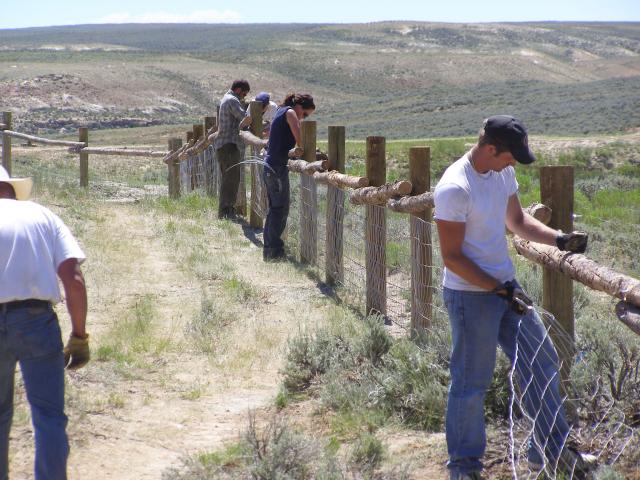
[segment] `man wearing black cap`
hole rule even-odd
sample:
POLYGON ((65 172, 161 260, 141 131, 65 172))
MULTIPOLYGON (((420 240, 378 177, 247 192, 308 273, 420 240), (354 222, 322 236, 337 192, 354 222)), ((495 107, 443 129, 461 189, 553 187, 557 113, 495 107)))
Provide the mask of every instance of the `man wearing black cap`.
POLYGON ((528 454, 530 467, 537 470, 578 472, 586 470, 596 458, 569 449, 565 444, 569 432, 559 391, 557 355, 530 300, 515 280, 515 270, 508 254, 505 228, 528 240, 555 246, 563 250, 582 253, 587 247, 587 235, 580 232, 563 234, 546 226, 523 211, 520 204, 514 167, 516 163, 529 164, 536 160, 528 146, 528 137, 524 125, 512 116, 498 115, 486 120, 476 145, 446 170, 435 189, 435 215, 444 265, 443 294, 452 329, 451 377, 446 418, 446 433, 449 457, 450 479, 479 479, 486 442, 484 420, 484 396, 492 380, 498 344, 515 366, 522 389, 525 409, 535 423, 528 454))

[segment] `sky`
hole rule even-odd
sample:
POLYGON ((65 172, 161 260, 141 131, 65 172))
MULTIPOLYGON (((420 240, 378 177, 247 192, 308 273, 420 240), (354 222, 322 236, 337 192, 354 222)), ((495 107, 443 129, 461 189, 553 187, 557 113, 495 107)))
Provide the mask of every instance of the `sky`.
POLYGON ((165 0, 0 0, 3 5, 0 11, 0 29, 44 26, 101 23, 357 23, 390 20, 402 20, 448 22, 548 21, 640 21, 640 0, 391 0, 318 0, 314 1, 254 0, 232 1, 192 0, 185 3, 165 0))

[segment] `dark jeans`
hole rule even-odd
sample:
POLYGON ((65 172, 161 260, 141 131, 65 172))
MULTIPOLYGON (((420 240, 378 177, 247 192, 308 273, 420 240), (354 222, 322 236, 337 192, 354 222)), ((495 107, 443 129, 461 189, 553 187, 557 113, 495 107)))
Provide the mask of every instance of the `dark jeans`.
POLYGON ((66 466, 69 449, 66 432, 67 418, 64 412, 64 364, 62 339, 57 317, 51 306, 34 308, 21 308, 5 312, 0 311, 0 480, 6 480, 8 476, 8 456, 9 436, 13 414, 14 379, 17 361, 19 362, 28 401, 30 405, 35 436, 35 480, 66 480, 66 466))
POLYGON ((288 169, 286 167, 273 171, 265 166, 263 177, 266 186, 268 201, 268 211, 264 228, 264 252, 265 258, 280 256, 284 254, 284 243, 281 237, 285 229, 289 212, 290 200, 290 190, 288 169))
POLYGON ((228 143, 217 149, 216 153, 221 171, 221 183, 219 201, 219 208, 218 210, 219 216, 230 213, 235 205, 239 186, 240 176, 240 169, 237 165, 241 157, 241 153, 235 143, 228 143))

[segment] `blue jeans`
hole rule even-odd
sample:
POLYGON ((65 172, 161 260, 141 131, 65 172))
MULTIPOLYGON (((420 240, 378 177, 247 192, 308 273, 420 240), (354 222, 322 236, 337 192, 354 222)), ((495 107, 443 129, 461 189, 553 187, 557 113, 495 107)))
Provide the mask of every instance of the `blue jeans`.
POLYGON ((529 460, 542 464, 542 453, 551 462, 555 462, 569 433, 569 427, 565 418, 559 388, 558 357, 544 326, 534 310, 521 317, 509 308, 507 301, 494 294, 486 292, 467 292, 443 288, 443 297, 448 311, 452 332, 451 376, 446 417, 446 434, 449 457, 448 468, 453 472, 466 473, 482 470, 482 458, 486 445, 484 417, 484 401, 486 392, 491 383, 496 359, 496 347, 499 346, 515 366, 523 399, 525 414, 534 421, 534 433, 530 439, 529 460))
POLYGON ((270 168, 265 167, 263 176, 266 186, 268 201, 268 211, 265 223, 263 236, 264 242, 264 252, 265 258, 276 256, 284 253, 284 243, 281 237, 285 229, 289 212, 290 200, 290 195, 289 174, 287 168, 271 170, 270 168))
POLYGON ((14 380, 17 361, 19 361, 27 397, 30 405, 35 436, 35 480, 66 480, 66 466, 69 449, 66 432, 67 418, 64 412, 64 364, 62 339, 57 317, 51 306, 46 307, 14 309, 7 312, 0 311, 0 480, 8 480, 8 458, 9 436, 13 414, 14 380))

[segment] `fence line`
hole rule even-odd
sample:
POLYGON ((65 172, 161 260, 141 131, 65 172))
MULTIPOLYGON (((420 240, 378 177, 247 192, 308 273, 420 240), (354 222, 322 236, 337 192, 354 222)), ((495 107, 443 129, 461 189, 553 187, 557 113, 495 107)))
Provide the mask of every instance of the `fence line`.
MULTIPOLYGON (((366 177, 348 176, 345 171, 345 127, 329 126, 328 160, 317 160, 315 122, 302 121, 304 159, 290 161, 289 169, 292 173, 291 212, 287 233, 287 243, 299 256, 300 260, 316 270, 334 289, 336 296, 365 314, 379 313, 401 333, 412 336, 441 335, 433 326, 447 316, 440 301, 440 289, 432 280, 441 276, 441 258, 432 251, 438 248, 438 238, 433 236, 433 195, 430 190, 429 147, 415 147, 410 150, 410 179, 392 184, 386 184, 385 141, 383 137, 367 137, 366 177)), ((194 125, 184 144, 181 138, 169 139, 167 152, 141 151, 127 148, 88 147, 88 132, 80 130, 80 142, 59 142, 81 157, 81 185, 87 185, 88 160, 82 161, 92 154, 127 155, 137 152, 144 156, 163 157, 168 169, 169 197, 178 199, 182 193, 199 192, 211 196, 218 196, 221 174, 213 143, 217 135, 216 117, 207 117, 202 125, 194 125)), ((553 247, 528 242, 513 236, 514 248, 527 259, 561 275, 561 281, 576 281, 620 299, 616 309, 617 319, 640 336, 640 281, 600 265, 583 255, 561 252, 553 247)), ((253 103, 250 107, 255 119, 250 132, 242 132, 242 137, 250 148, 250 154, 239 167, 244 175, 245 163, 250 163, 250 198, 248 215, 251 227, 260 228, 267 212, 266 191, 262 177, 263 148, 266 142, 260 138, 261 123, 259 105, 253 103)), ((560 347, 560 363, 565 379, 574 360, 573 315, 558 322, 554 305, 545 305, 539 311, 546 320, 547 332, 560 347)), ((511 419, 511 447, 509 453, 516 476, 523 473, 515 470, 516 456, 523 456, 527 439, 532 433, 532 427, 511 419)), ((604 433, 594 433, 593 439, 605 450, 614 435, 628 435, 629 427, 621 421, 607 424, 604 433)), ((11 161, 11 137, 17 137, 11 129, 11 114, 3 116, 3 164, 11 161)), ((526 390, 513 384, 515 406, 523 410, 526 390)), ((553 221, 553 210, 539 207, 529 211, 539 219, 553 221)), ((543 296, 560 296, 563 292, 545 283, 543 296)), ((569 167, 549 170, 549 175, 558 183, 557 171, 567 175, 569 167)), ((247 205, 247 194, 240 188, 237 206, 247 205)), ((562 191, 573 191, 572 181, 563 180, 562 191)), ((545 392, 547 385, 533 384, 526 387, 545 392)), ((572 302, 570 288, 562 302, 572 302)), ((562 200, 553 198, 551 207, 557 207, 562 200)), ((621 452, 607 454, 614 458, 621 452)), ((241 186, 246 184, 242 175, 241 186)))

